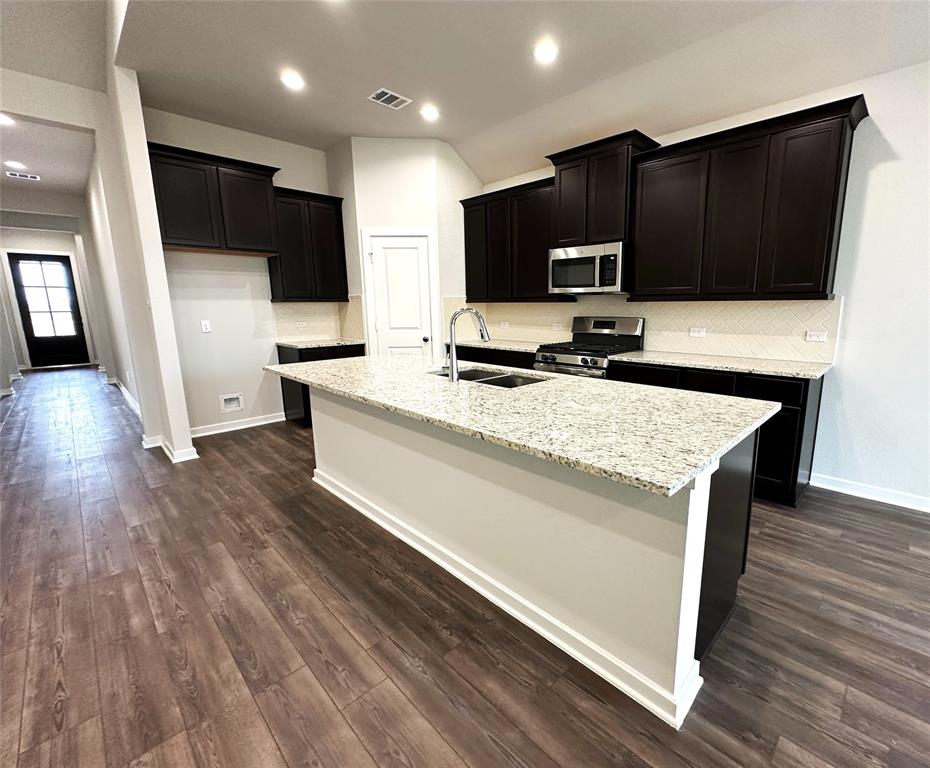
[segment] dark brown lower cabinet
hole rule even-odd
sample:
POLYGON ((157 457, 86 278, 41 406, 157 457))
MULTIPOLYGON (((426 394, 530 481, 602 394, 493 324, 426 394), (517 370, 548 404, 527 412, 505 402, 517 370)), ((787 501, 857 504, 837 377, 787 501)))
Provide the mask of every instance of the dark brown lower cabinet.
POLYGON ((613 380, 774 401, 782 404, 782 409, 760 428, 755 478, 755 496, 794 507, 809 485, 822 388, 822 379, 812 380, 634 363, 612 362, 608 369, 608 378, 613 380))
MULTIPOLYGON (((277 344, 278 362, 281 364, 365 356, 365 344, 358 344, 298 349, 277 344)), ((312 426, 309 392, 308 386, 282 377, 281 382, 285 419, 307 427, 312 426)))

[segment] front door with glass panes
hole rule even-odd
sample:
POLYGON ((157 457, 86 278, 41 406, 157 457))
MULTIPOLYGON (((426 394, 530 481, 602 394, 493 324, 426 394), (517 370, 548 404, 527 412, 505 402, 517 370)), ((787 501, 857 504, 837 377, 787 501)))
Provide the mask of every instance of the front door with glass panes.
POLYGON ((88 363, 89 359, 70 261, 66 256, 19 254, 10 253, 9 260, 26 342, 32 367, 40 367, 88 363))

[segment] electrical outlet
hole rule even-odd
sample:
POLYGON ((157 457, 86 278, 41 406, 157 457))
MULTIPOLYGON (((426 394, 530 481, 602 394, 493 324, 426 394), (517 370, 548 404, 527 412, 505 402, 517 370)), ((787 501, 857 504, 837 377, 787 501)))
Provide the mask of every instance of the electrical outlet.
POLYGON ((702 327, 691 327, 689 330, 689 336, 697 338, 704 338, 706 335, 706 328, 702 327))
POLYGON ((503 320, 499 322, 499 327, 502 329, 508 329, 509 327, 509 321, 505 321, 503 320))
POLYGON ((305 328, 306 326, 306 321, 301 320, 297 320, 299 321, 296 321, 296 327, 299 328, 305 328))
POLYGON ((563 327, 562 323, 559 323, 555 322, 557 323, 552 323, 551 328, 554 331, 560 331, 564 328, 563 327))
POLYGON ((200 320, 201 333, 209 333, 213 331, 211 325, 210 320, 200 320))
POLYGON ((820 330, 816 331, 808 330, 805 336, 805 342, 826 342, 828 337, 828 332, 824 330, 820 330))

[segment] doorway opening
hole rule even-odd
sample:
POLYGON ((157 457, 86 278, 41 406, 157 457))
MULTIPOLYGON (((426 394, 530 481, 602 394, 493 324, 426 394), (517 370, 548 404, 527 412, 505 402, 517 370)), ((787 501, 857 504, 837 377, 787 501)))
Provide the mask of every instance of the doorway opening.
POLYGON ((36 254, 9 253, 10 269, 26 344, 31 364, 34 368, 67 365, 86 364, 90 361, 71 263, 67 256, 36 254))

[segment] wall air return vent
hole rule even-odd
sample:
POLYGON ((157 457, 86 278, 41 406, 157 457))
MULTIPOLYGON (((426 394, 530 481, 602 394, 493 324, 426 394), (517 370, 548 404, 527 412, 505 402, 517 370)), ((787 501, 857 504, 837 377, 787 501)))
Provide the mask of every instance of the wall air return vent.
POLYGON ((39 175, 21 172, 11 171, 6 171, 6 175, 11 178, 27 180, 34 181, 39 181, 40 177, 39 175))
POLYGON ((220 411, 222 413, 226 413, 243 410, 242 393, 221 395, 219 399, 221 404, 220 411))
POLYGON ((381 87, 369 96, 368 100, 396 111, 401 109, 411 103, 412 99, 403 96, 397 93, 381 87))

